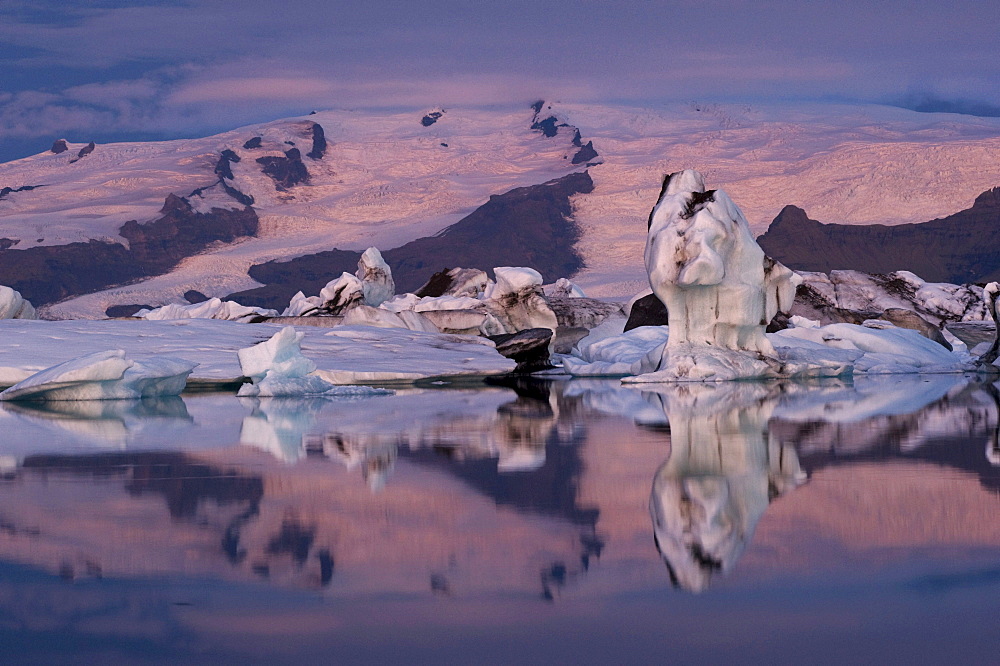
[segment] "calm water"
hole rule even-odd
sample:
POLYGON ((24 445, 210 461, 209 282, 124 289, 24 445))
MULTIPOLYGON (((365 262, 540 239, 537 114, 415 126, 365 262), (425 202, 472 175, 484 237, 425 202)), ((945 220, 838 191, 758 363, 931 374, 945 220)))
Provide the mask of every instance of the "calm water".
POLYGON ((290 662, 627 663, 664 662, 994 662, 1000 658, 1000 453, 996 387, 955 376, 879 378, 849 383, 681 385, 624 389, 615 381, 581 381, 406 391, 366 400, 250 400, 212 394, 146 402, 64 403, 48 407, 0 406, 0 650, 3 662, 290 662))

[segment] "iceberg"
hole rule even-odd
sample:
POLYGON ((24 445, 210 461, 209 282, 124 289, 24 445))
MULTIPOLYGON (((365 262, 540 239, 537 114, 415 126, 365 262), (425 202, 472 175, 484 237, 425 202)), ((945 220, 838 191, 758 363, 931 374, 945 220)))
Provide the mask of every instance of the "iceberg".
MULTIPOLYGON (((341 276, 331 281, 321 290, 318 298, 319 306, 318 311, 311 314, 320 314, 341 315, 364 302, 363 283, 355 276, 345 272, 341 276)), ((310 314, 306 311, 299 314, 310 314)))
POLYGON ((19 292, 7 286, 0 285, 0 319, 38 319, 34 308, 30 302, 23 298, 19 292))
POLYGON ((201 319, 210 319, 240 321, 245 321, 258 317, 271 317, 277 315, 277 311, 269 309, 250 306, 245 306, 233 301, 223 301, 218 298, 212 298, 201 303, 188 305, 178 304, 170 304, 154 309, 141 309, 132 316, 148 320, 201 319))
MULTIPOLYGON (((820 377, 831 377, 855 373, 883 374, 955 372, 972 369, 971 358, 961 349, 954 354, 942 337, 936 342, 920 334, 935 327, 922 319, 914 325, 908 312, 898 314, 890 308, 883 319, 863 321, 863 325, 838 323, 825 326, 798 315, 787 320, 793 327, 767 335, 764 328, 780 312, 787 314, 803 278, 766 256, 751 236, 748 225, 740 209, 721 190, 706 190, 701 173, 689 170, 668 175, 650 216, 645 261, 653 293, 666 306, 668 326, 641 326, 616 336, 584 338, 562 364, 568 373, 580 375, 625 374, 624 383, 638 383, 820 377), (907 329, 894 325, 894 318, 907 329)), ((939 285, 927 285, 911 274, 896 274, 914 289, 937 293, 939 285)))
POLYGON ((125 351, 118 349, 92 353, 56 365, 34 374, 0 393, 0 401, 39 401, 128 399, 177 395, 183 391, 188 377, 197 364, 183 359, 164 357, 151 358, 135 361, 126 359, 125 351))
POLYGON ((251 347, 240 349, 237 354, 243 374, 253 383, 243 385, 238 392, 238 396, 286 396, 323 394, 335 387, 317 376, 310 375, 316 368, 315 364, 301 353, 300 343, 306 334, 297 332, 291 326, 283 328, 269 339, 251 347))
POLYGON ((376 247, 369 247, 362 255, 358 263, 358 269, 355 275, 361 280, 364 302, 367 306, 377 307, 394 295, 395 291, 395 284, 389 267, 376 247))
POLYGON ((502 333, 512 333, 531 328, 548 328, 554 331, 558 328, 558 322, 555 314, 547 304, 542 294, 542 277, 535 269, 520 267, 495 267, 496 282, 488 286, 483 295, 483 301, 487 311, 493 315, 503 326, 505 330, 487 333, 491 335, 502 333))
POLYGON ((369 247, 362 255, 358 263, 358 269, 354 275, 344 272, 338 277, 328 282, 321 290, 318 296, 308 297, 300 291, 293 296, 287 308, 283 311, 282 316, 318 316, 343 315, 361 305, 377 307, 393 297, 395 290, 395 284, 390 269, 376 247, 369 247))
POLYGON ((362 325, 383 328, 398 328, 433 333, 440 332, 437 326, 421 313, 413 310, 401 310, 397 312, 386 309, 372 307, 365 305, 359 305, 345 314, 342 325, 362 325))

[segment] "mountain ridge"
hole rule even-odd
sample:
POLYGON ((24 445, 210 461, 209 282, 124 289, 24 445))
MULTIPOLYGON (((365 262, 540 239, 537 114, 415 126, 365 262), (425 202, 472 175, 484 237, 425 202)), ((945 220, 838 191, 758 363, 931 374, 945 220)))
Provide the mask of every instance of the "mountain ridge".
POLYGON ((767 254, 793 269, 827 273, 833 270, 855 270, 868 273, 885 274, 905 269, 930 282, 973 283, 1000 280, 1000 252, 996 249, 1000 240, 1000 186, 985 191, 978 196, 971 207, 948 216, 921 223, 895 225, 848 225, 819 222, 808 217, 806 211, 796 206, 786 206, 757 240, 767 254))
POLYGON ((438 233, 470 215, 494 196, 588 170, 594 188, 571 196, 569 203, 580 236, 572 244, 582 263, 573 278, 590 296, 624 299, 647 287, 642 258, 648 214, 664 173, 695 167, 707 173, 741 207, 754 230, 763 231, 786 203, 796 202, 818 218, 851 223, 917 223, 967 208, 976 194, 1000 184, 1000 120, 918 113, 890 107, 785 105, 780 108, 743 105, 684 104, 650 108, 541 102, 510 107, 364 111, 328 111, 239 128, 205 138, 114 144, 97 143, 82 159, 76 156, 91 143, 66 141, 66 149, 0 164, 0 223, 0 253, 92 242, 130 245, 120 231, 129 220, 143 225, 157 219, 168 195, 186 198, 197 214, 253 207, 259 221, 255 235, 210 243, 160 275, 136 277, 89 293, 64 294, 59 302, 42 306, 42 315, 57 318, 100 317, 109 306, 131 303, 162 304, 181 301, 191 289, 213 298, 261 287, 250 267, 338 249, 355 253, 374 245, 384 253, 438 233), (282 166, 270 175, 260 160, 282 166))

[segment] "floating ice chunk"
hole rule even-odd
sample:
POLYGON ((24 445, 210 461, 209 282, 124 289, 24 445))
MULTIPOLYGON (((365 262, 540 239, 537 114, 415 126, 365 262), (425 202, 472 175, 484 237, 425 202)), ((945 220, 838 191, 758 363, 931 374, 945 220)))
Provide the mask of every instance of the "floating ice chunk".
POLYGON ((849 361, 816 354, 803 357, 782 357, 776 352, 774 356, 749 354, 742 351, 688 343, 664 350, 655 350, 633 365, 634 376, 622 378, 624 383, 691 382, 719 382, 746 379, 771 379, 785 377, 807 378, 822 377, 835 377, 852 373, 852 367, 849 361))
POLYGON ((523 290, 541 287, 543 281, 540 273, 533 269, 525 267, 495 267, 494 271, 496 278, 496 282, 488 287, 483 295, 485 299, 496 299, 509 294, 515 294, 523 290))
POLYGON ((450 285, 442 295, 449 295, 457 297, 465 296, 477 298, 482 295, 489 283, 489 279, 485 271, 475 269, 455 268, 448 272, 448 275, 452 281, 450 285))
POLYGON ((223 301, 218 298, 213 298, 200 303, 190 305, 170 304, 150 310, 144 309, 137 312, 133 316, 149 320, 202 319, 232 320, 233 321, 246 320, 259 316, 271 317, 277 315, 277 311, 273 310, 250 306, 245 306, 233 301, 223 301))
POLYGON ((365 304, 376 308, 395 294, 395 285, 390 268, 384 260, 378 249, 370 246, 362 255, 358 263, 358 269, 355 275, 362 283, 363 296, 365 304))
POLYGON ((296 331, 290 326, 282 329, 268 340, 251 347, 238 350, 239 363, 244 374, 252 383, 243 385, 238 394, 242 396, 282 396, 319 394, 331 389, 332 385, 315 376, 308 375, 316 369, 315 364, 301 353, 300 343, 305 334, 296 331))
POLYGON ((479 269, 453 268, 443 270, 431 276, 429 280, 415 292, 421 296, 460 296, 479 297, 487 287, 490 282, 486 273, 479 269))
POLYGON ((483 301, 487 311, 495 317, 505 329, 502 333, 512 333, 531 328, 548 328, 554 331, 558 328, 558 321, 555 314, 544 300, 541 288, 542 276, 535 269, 519 267, 496 267, 494 270, 497 280, 495 284, 489 286, 484 293, 483 301))
POLYGON ((566 278, 559 278, 556 282, 550 285, 543 285, 543 293, 548 297, 555 297, 584 298, 587 296, 581 288, 566 278))
MULTIPOLYGON (((320 308, 324 314, 340 315, 363 303, 364 297, 364 290, 362 282, 354 275, 344 272, 341 276, 329 282, 320 292, 319 296, 320 308)), ((304 312, 300 314, 308 314, 304 312)))
POLYGON ((439 329, 428 319, 418 312, 410 310, 403 310, 396 312, 385 309, 372 307, 364 305, 360 305, 347 312, 343 321, 343 325, 363 325, 384 328, 401 328, 425 332, 438 333, 439 329))
POLYGON ((804 280, 803 288, 809 295, 809 299, 799 299, 793 306, 790 312, 819 320, 824 324, 837 323, 837 309, 877 313, 893 308, 911 310, 938 327, 948 321, 979 321, 989 318, 983 299, 983 288, 970 284, 929 283, 909 271, 898 271, 887 274, 871 274, 850 270, 835 270, 828 273, 799 271, 804 280))
MULTIPOLYGON (((268 340, 251 347, 238 350, 238 355, 241 367, 245 376, 251 379, 252 384, 244 384, 237 395, 246 397, 269 397, 315 395, 339 395, 356 396, 358 391, 335 386, 312 373, 316 370, 316 365, 301 353, 300 344, 305 335, 289 326, 282 329, 268 340)), ((383 393, 379 390, 366 388, 368 393, 383 393)))
POLYGON ((669 332, 668 327, 640 327, 617 335, 601 336, 599 331, 597 335, 586 337, 578 343, 571 356, 566 356, 562 358, 564 368, 568 373, 579 376, 624 375, 637 374, 644 358, 648 355, 660 352, 667 343, 669 332))
POLYGON ((912 373, 919 372, 954 372, 962 370, 968 363, 968 356, 951 352, 913 330, 894 327, 888 324, 883 328, 874 328, 849 324, 833 324, 817 328, 791 328, 768 336, 776 346, 795 346, 795 340, 805 340, 833 349, 862 352, 854 363, 856 372, 878 374, 912 373))
POLYGON ((292 298, 288 307, 282 312, 282 316, 300 316, 318 310, 323 303, 318 296, 306 297, 302 291, 298 291, 292 298))
POLYGON ((466 296, 458 296, 419 297, 414 294, 407 294, 397 296, 390 300, 383 303, 381 307, 394 312, 400 312, 404 310, 413 310, 419 312, 450 310, 469 310, 481 307, 482 303, 479 299, 466 296))
POLYGON ((850 372, 851 363, 863 353, 828 349, 821 344, 792 350, 781 349, 773 358, 705 345, 686 344, 675 347, 669 355, 665 353, 669 338, 669 327, 647 325, 616 335, 593 335, 580 341, 570 355, 561 358, 565 372, 577 376, 622 375, 639 375, 625 378, 625 382, 724 381, 736 379, 790 377, 821 377, 838 376, 850 372))
POLYGON ((263 379, 267 374, 289 377, 304 377, 315 369, 315 364, 301 354, 300 345, 304 333, 296 332, 293 327, 284 327, 269 339, 256 345, 238 350, 238 356, 243 374, 252 380, 263 379))
POLYGON ((30 302, 23 298, 19 292, 9 287, 0 285, 0 319, 38 319, 34 308, 30 302))
POLYGON ((819 321, 796 315, 792 315, 789 319, 790 327, 809 328, 817 328, 821 325, 819 321))
POLYGON ((187 377, 197 364, 182 359, 162 357, 135 361, 126 359, 124 350, 109 350, 85 355, 57 365, 37 373, 0 393, 0 400, 19 401, 76 400, 130 399, 178 394, 185 388, 187 377))
POLYGON ((995 364, 1000 354, 1000 317, 997 310, 997 300, 1000 293, 1000 283, 995 282, 991 282, 984 287, 983 294, 985 305, 994 322, 994 331, 993 340, 990 346, 982 350, 977 346, 975 350, 978 356, 978 363, 983 364, 995 364))

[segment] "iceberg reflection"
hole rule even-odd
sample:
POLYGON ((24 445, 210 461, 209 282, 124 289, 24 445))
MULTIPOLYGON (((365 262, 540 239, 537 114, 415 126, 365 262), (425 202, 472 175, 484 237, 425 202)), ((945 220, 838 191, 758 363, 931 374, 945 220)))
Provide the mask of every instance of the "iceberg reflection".
MULTIPOLYGON (((133 440, 142 438, 144 432, 166 428, 186 428, 194 423, 183 400, 177 396, 160 397, 130 400, 101 400, 30 402, 0 402, 0 416, 9 415, 47 430, 55 428, 78 439, 123 449, 133 440)), ((26 446, 33 446, 35 442, 26 442, 26 446)))
POLYGON ((714 384, 695 383, 662 385, 647 397, 659 401, 670 423, 670 457, 660 466, 654 477, 649 504, 655 542, 676 586, 696 593, 705 590, 716 572, 727 573, 739 558, 770 502, 804 482, 807 476, 800 467, 794 448, 769 438, 767 425, 776 406, 775 385, 733 382, 714 384))
POLYGON ((349 470, 359 470, 373 491, 384 487, 401 449, 409 452, 430 449, 440 452, 452 460, 495 459, 500 473, 529 472, 542 468, 546 461, 546 446, 559 424, 559 396, 544 382, 517 386, 513 400, 509 390, 444 391, 438 390, 399 390, 396 395, 379 399, 377 414, 356 404, 343 404, 323 398, 309 399, 258 398, 241 400, 252 412, 243 419, 240 442, 261 449, 288 463, 294 463, 309 457, 324 457, 341 463, 349 470), (459 407, 441 408, 448 401, 459 407))

